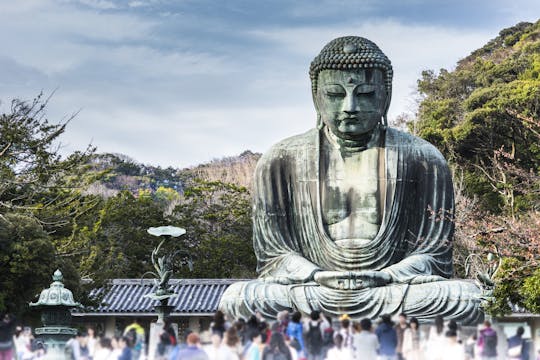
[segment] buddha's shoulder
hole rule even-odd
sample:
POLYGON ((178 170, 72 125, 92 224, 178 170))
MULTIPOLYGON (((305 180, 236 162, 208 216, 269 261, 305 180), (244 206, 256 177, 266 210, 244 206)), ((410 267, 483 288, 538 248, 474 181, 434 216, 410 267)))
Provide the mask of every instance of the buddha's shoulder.
POLYGON ((418 154, 425 158, 440 159, 444 160, 443 156, 435 146, 429 142, 421 138, 405 132, 392 128, 388 128, 386 131, 386 146, 400 148, 409 152, 418 154))
POLYGON ((317 144, 318 134, 318 129, 312 129, 304 133, 293 136, 282 140, 275 144, 264 154, 263 158, 272 159, 277 157, 290 156, 298 156, 299 153, 304 153, 305 151, 309 151, 309 149, 315 149, 317 144))
POLYGON ((309 152, 315 153, 318 136, 317 137, 318 132, 317 129, 312 129, 304 133, 284 139, 275 144, 267 151, 263 155, 258 161, 256 169, 256 173, 269 171, 279 173, 283 171, 289 171, 296 168, 296 165, 308 156, 309 152))

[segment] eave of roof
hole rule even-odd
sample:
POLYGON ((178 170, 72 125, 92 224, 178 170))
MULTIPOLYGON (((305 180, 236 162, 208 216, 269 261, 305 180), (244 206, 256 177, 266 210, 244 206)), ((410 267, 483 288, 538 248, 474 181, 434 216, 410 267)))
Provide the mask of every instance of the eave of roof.
MULTIPOLYGON (((107 286, 92 291, 91 296, 101 297, 100 305, 79 310, 73 312, 73 316, 136 316, 155 315, 154 307, 158 302, 143 296, 154 292, 156 285, 153 279, 112 279, 107 286)), ((171 279, 169 283, 170 287, 177 296, 169 300, 169 305, 174 306, 171 316, 207 316, 214 313, 217 309, 222 295, 229 285, 243 279, 171 279)))

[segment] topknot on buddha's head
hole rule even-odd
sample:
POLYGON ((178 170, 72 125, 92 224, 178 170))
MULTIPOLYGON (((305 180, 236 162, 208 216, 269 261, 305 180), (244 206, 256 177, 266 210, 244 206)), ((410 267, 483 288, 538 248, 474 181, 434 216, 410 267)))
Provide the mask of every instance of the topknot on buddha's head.
POLYGON ((384 73, 385 85, 388 95, 391 95, 393 72, 391 62, 375 43, 367 39, 356 36, 347 36, 334 39, 327 44, 315 58, 311 64, 309 73, 311 80, 313 94, 316 94, 317 88, 318 74, 323 70, 343 70, 366 69, 379 69, 384 73))

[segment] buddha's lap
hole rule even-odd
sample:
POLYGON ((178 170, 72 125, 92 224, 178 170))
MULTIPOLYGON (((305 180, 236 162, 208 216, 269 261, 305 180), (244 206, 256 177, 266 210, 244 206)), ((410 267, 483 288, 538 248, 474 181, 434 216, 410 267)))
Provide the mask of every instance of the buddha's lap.
POLYGON ((339 290, 321 286, 313 282, 304 284, 286 285, 265 282, 262 278, 233 284, 226 290, 225 302, 221 305, 229 312, 241 316, 245 312, 253 313, 257 311, 272 317, 282 310, 292 310, 296 309, 306 313, 316 310, 322 310, 327 314, 336 316, 346 313, 353 317, 376 317, 386 313, 394 314, 400 312, 424 318, 431 318, 438 314, 453 318, 460 318, 462 314, 468 318, 477 318, 481 314, 471 313, 471 308, 476 308, 479 301, 480 290, 473 282, 459 280, 448 280, 417 284, 399 283, 393 283, 386 286, 354 290, 339 290))

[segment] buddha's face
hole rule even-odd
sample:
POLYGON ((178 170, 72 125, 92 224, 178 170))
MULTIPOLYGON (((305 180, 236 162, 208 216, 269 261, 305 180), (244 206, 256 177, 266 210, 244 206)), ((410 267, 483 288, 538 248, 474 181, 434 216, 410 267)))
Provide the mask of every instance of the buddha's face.
POLYGON ((384 113, 387 95, 382 71, 376 69, 360 70, 322 70, 318 76, 318 86, 315 101, 317 111, 325 125, 337 136, 344 139, 354 139, 373 130, 381 120, 384 113))

